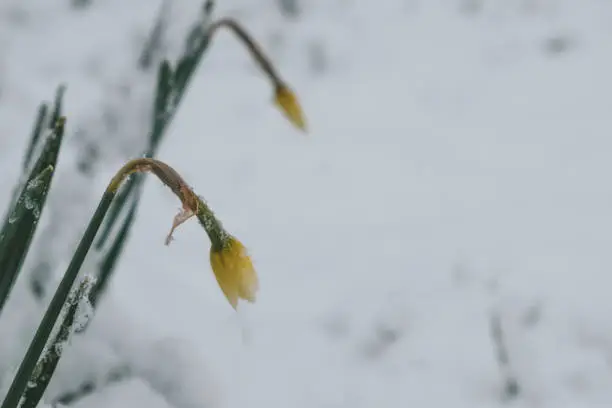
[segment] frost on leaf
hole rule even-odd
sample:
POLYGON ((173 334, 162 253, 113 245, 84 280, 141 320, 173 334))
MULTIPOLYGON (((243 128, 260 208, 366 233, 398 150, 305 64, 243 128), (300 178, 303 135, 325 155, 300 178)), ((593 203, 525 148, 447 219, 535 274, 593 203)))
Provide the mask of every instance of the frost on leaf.
POLYGON ((41 183, 40 179, 36 178, 28 182, 26 189, 29 190, 35 189, 39 187, 41 183))
POLYGON ((40 216, 40 207, 38 202, 28 195, 26 195, 24 199, 23 204, 26 210, 28 210, 32 212, 35 218, 39 218, 40 216))
POLYGON ((14 211, 9 218, 8 221, 9 224, 12 224, 18 220, 18 218, 14 211))
POLYGON ((97 279, 89 275, 84 277, 84 278, 76 292, 75 298, 71 300, 73 305, 77 307, 73 321, 72 327, 70 329, 70 334, 82 330, 87 324, 93 314, 93 307, 89 299, 89 295, 97 279))

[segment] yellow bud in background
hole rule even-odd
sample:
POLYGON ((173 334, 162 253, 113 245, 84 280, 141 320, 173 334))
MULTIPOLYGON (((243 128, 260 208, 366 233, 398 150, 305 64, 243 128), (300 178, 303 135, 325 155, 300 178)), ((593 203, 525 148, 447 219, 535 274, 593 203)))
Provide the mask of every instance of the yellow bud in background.
POLYGON ((237 309, 238 299, 243 299, 253 303, 256 299, 256 293, 259 287, 258 278, 246 249, 236 238, 231 237, 225 243, 222 248, 211 248, 210 255, 211 266, 220 287, 227 299, 234 309, 237 309))
POLYGON ((283 84, 276 85, 275 96, 275 103, 277 106, 285 115, 292 124, 302 131, 306 131, 306 121, 301 107, 297 98, 291 89, 287 86, 283 84))

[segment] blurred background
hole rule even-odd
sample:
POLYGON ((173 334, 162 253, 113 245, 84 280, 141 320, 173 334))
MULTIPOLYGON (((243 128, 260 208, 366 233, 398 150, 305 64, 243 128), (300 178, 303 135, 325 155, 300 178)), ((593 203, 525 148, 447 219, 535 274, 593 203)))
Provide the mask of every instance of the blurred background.
MULTIPOLYGON (((612 407, 612 256, 611 114, 612 98, 612 3, 602 0, 217 0, 212 18, 234 17, 252 34, 299 97, 308 122, 308 134, 299 133, 275 110, 269 83, 230 32, 219 32, 206 51, 155 154, 176 168, 250 250, 261 285, 257 302, 232 310, 218 288, 209 265, 209 242, 195 221, 182 225, 169 248, 163 240, 180 205, 165 187, 151 178, 143 185, 141 205, 104 301, 98 306, 90 330, 70 340, 44 399, 75 407, 354 407, 612 407)), ((0 211, 7 211, 39 103, 51 100, 58 85, 65 84, 66 133, 52 189, 32 247, 0 323, 0 389, 6 389, 47 304, 32 294, 53 292, 110 178, 127 159, 141 156, 148 139, 158 67, 162 58, 179 59, 190 28, 202 15, 201 0, 57 0, 51 1, 1 0, 0 11, 0 211), (156 34, 154 53, 142 54, 156 34)), ((101 258, 90 253, 84 272, 95 270, 101 258)))

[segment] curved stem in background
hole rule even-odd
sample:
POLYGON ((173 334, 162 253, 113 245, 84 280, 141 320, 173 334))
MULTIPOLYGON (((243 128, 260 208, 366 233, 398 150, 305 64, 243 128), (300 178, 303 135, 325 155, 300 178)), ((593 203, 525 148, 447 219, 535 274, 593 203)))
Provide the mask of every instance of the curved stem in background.
POLYGON ((307 131, 307 126, 305 116, 297 98, 291 89, 280 76, 269 59, 258 44, 238 22, 231 18, 222 18, 212 23, 209 28, 209 34, 212 38, 219 29, 225 27, 234 33, 237 37, 247 48, 256 62, 272 83, 274 87, 274 100, 276 105, 286 116, 291 123, 302 131, 307 131))
POLYGON ((176 227, 195 215, 206 231, 211 241, 210 260, 213 271, 223 292, 232 306, 236 309, 239 297, 254 303, 258 285, 257 276, 246 251, 240 242, 224 230, 220 222, 203 200, 193 192, 183 179, 173 168, 161 161, 149 158, 139 158, 128 161, 115 175, 106 189, 94 214, 50 303, 0 408, 16 408, 26 389, 60 314, 98 230, 120 186, 129 175, 136 172, 152 172, 179 198, 183 205, 183 209, 175 218, 166 242, 168 244, 176 227))
POLYGON ((209 35, 213 36, 218 29, 225 27, 233 32, 247 48, 257 63, 274 85, 276 87, 283 86, 284 83, 270 60, 265 54, 262 49, 257 43, 240 24, 234 19, 227 17, 216 20, 209 28, 209 35))

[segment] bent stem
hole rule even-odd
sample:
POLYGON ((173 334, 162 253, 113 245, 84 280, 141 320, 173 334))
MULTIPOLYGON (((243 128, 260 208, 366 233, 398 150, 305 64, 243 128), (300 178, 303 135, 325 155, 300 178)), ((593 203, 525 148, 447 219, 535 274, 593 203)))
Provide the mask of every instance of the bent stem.
POLYGON ((140 158, 131 160, 122 167, 108 185, 107 192, 112 191, 114 195, 124 180, 130 175, 137 172, 151 172, 161 180, 179 199, 183 206, 181 212, 175 216, 170 232, 167 237, 165 242, 168 246, 172 239, 172 234, 177 227, 192 217, 196 216, 205 229, 213 246, 218 247, 222 246, 225 240, 229 239, 229 234, 224 230, 221 224, 212 211, 206 204, 203 199, 194 193, 194 192, 179 174, 170 166, 159 160, 151 158, 140 158))
POLYGON ((256 62, 275 86, 281 86, 283 83, 280 76, 269 59, 265 54, 261 48, 242 26, 234 19, 226 17, 219 19, 212 23, 209 29, 209 35, 213 36, 217 30, 224 27, 232 31, 247 48, 256 62))
POLYGON ((235 309, 234 298, 228 295, 228 291, 250 301, 254 301, 254 292, 257 288, 256 276, 249 259, 246 253, 239 253, 237 263, 233 253, 228 253, 228 249, 241 246, 238 240, 225 231, 203 199, 196 195, 179 174, 170 166, 158 160, 149 158, 138 158, 130 161, 121 168, 109 183, 65 273, 50 303, 0 408, 16 408, 26 388, 59 316, 99 228, 120 186, 130 174, 137 172, 150 172, 157 176, 179 199, 183 205, 183 209, 175 218, 166 241, 168 245, 175 229, 192 216, 196 216, 206 231, 211 241, 211 254, 218 254, 221 258, 225 257, 222 267, 213 264, 213 269, 221 288, 235 309), (237 274, 234 278, 228 280, 227 274, 237 274), (222 282, 219 277, 219 273, 225 274, 222 282), (237 264, 247 271, 235 268, 237 264), (247 285, 241 282, 248 277, 247 285))
POLYGON ((307 126, 305 116, 297 98, 291 89, 278 73, 269 59, 258 44, 238 22, 230 18, 222 18, 212 23, 209 29, 209 36, 212 38, 219 29, 224 27, 233 32, 236 36, 246 47, 256 62, 271 82, 274 88, 274 101, 277 106, 286 116, 289 121, 299 129, 305 132, 307 131, 307 126))

